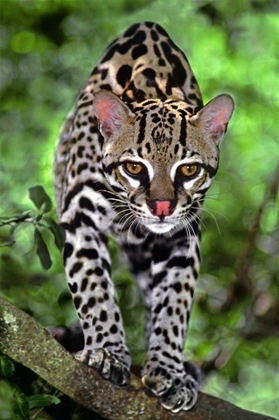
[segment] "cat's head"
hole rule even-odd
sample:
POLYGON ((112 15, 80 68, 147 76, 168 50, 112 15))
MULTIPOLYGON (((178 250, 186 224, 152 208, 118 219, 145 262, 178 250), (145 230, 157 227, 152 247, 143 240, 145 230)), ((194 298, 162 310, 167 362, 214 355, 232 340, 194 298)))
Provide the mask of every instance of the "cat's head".
POLYGON ((104 139, 103 150, 103 170, 112 188, 125 202, 129 211, 126 217, 132 217, 153 232, 158 233, 165 233, 182 224, 186 224, 191 214, 197 210, 217 171, 219 159, 219 143, 225 133, 234 108, 234 103, 231 97, 226 94, 217 96, 194 115, 189 114, 186 103, 181 101, 173 100, 162 101, 158 99, 148 99, 134 107, 133 111, 118 97, 111 92, 100 91, 94 96, 93 105, 94 113, 98 121, 100 131, 104 139))

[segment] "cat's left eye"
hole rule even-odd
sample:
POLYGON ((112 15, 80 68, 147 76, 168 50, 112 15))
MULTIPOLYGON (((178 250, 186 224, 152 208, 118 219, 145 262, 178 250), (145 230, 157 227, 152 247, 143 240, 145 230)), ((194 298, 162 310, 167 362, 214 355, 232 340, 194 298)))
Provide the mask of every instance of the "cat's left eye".
POLYGON ((200 168, 199 167, 197 164, 190 164, 186 165, 182 165, 180 168, 181 175, 183 175, 185 177, 191 177, 197 174, 198 173, 200 168))
POLYGON ((135 162, 127 162, 123 164, 125 171, 129 174, 135 176, 139 175, 143 172, 143 168, 144 168, 142 164, 135 162))

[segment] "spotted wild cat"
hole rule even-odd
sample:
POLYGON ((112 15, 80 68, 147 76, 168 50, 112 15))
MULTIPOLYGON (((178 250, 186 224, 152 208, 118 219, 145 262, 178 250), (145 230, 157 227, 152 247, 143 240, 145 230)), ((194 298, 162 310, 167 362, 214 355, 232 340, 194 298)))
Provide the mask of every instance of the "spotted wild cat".
POLYGON ((64 258, 66 275, 85 338, 84 349, 76 355, 78 359, 97 369, 104 377, 119 385, 128 384, 131 359, 125 340, 125 335, 111 277, 110 257, 107 245, 107 235, 112 232, 127 256, 131 270, 138 283, 148 312, 147 329, 147 351, 141 381, 160 401, 165 408, 174 412, 190 409, 196 402, 199 384, 199 374, 192 364, 184 361, 183 352, 200 260, 200 211, 206 193, 217 171, 219 158, 219 143, 226 131, 234 106, 232 98, 226 94, 219 95, 204 106, 199 88, 186 57, 157 23, 146 22, 133 25, 121 36, 111 43, 98 62, 80 95, 75 108, 62 129, 55 164, 56 197, 61 222, 66 231, 64 258))

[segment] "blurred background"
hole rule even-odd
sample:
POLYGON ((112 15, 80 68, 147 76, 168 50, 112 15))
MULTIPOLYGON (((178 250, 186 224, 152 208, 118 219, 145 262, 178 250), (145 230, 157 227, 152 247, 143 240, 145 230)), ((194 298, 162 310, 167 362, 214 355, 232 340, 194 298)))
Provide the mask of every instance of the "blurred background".
MULTIPOLYGON (((230 401, 238 406, 276 417, 279 412, 279 292, 278 263, 279 239, 278 210, 279 118, 278 109, 279 83, 278 70, 279 32, 278 2, 271 0, 208 1, 204 0, 97 0, 84 2, 76 0, 7 0, 0 3, 1 89, 1 103, 0 126, 1 216, 13 216, 34 208, 28 197, 28 188, 41 184, 53 199, 52 164, 59 129, 97 60, 110 41, 120 34, 131 24, 143 20, 155 21, 164 27, 176 44, 186 53, 200 86, 205 103, 220 93, 229 93, 235 98, 236 109, 227 134, 221 146, 220 168, 214 184, 209 192, 203 216, 202 266, 184 356, 202 366, 204 374, 203 391, 230 401)), ((51 253, 52 267, 47 272, 42 268, 36 255, 32 224, 22 223, 15 232, 15 242, 11 247, 8 227, 0 228, 1 249, 0 294, 34 317, 44 326, 66 325, 75 320, 76 316, 65 279, 59 253, 48 230, 41 231, 51 253)), ((144 314, 138 290, 128 272, 119 262, 116 244, 111 240, 111 248, 114 264, 114 276, 134 365, 141 365, 144 358, 144 314)), ((12 398, 12 382, 0 378, 0 414, 8 413, 8 405, 12 398)))

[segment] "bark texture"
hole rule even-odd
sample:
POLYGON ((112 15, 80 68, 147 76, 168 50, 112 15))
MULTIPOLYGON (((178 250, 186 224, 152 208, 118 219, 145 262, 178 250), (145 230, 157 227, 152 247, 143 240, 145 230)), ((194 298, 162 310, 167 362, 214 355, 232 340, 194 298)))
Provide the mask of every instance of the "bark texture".
POLYGON ((146 420, 237 420, 266 420, 272 418, 241 409, 223 400, 201 393, 195 408, 190 411, 177 414, 173 414, 163 409, 155 398, 148 396, 142 387, 139 378, 132 375, 131 386, 123 388, 115 386, 102 378, 96 371, 77 361, 40 325, 31 317, 0 297, 0 351, 21 364, 30 369, 44 379, 51 385, 56 388, 79 404, 99 414, 108 420, 133 420, 137 419, 146 420))

